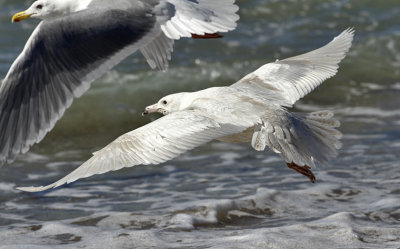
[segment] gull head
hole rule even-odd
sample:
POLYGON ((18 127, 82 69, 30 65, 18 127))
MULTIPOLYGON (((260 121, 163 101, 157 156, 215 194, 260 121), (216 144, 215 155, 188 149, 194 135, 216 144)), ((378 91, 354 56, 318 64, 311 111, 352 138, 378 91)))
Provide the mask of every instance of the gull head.
POLYGON ((57 10, 56 3, 58 1, 44 0, 38 0, 33 3, 27 10, 17 13, 12 17, 12 22, 19 22, 26 19, 31 18, 47 19, 46 18, 46 17, 56 15, 57 10))
POLYGON ((187 93, 175 93, 177 94, 172 94, 164 97, 160 99, 157 103, 146 107, 142 115, 145 115, 158 112, 164 115, 167 115, 174 112, 183 110, 184 109, 186 105, 184 105, 186 99, 187 93))
POLYGON ((52 18, 68 14, 72 12, 78 11, 86 8, 90 1, 90 0, 75 1, 73 0, 37 0, 26 10, 15 14, 12 18, 12 22, 19 22, 26 19, 30 18, 34 18, 43 19, 43 20, 52 18))

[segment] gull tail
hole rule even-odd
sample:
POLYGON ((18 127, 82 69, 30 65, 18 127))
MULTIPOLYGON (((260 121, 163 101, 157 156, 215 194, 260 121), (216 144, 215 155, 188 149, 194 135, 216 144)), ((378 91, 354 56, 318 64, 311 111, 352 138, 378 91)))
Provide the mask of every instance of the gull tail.
POLYGON ((288 165, 307 166, 315 167, 315 162, 321 164, 327 164, 328 160, 338 154, 337 150, 341 148, 342 144, 339 140, 342 136, 341 132, 335 129, 340 126, 340 122, 334 118, 334 114, 329 111, 320 111, 307 114, 284 112, 277 120, 266 122, 262 126, 258 128, 253 135, 252 144, 253 148, 260 151, 265 149, 268 145, 273 151, 282 155, 288 165))

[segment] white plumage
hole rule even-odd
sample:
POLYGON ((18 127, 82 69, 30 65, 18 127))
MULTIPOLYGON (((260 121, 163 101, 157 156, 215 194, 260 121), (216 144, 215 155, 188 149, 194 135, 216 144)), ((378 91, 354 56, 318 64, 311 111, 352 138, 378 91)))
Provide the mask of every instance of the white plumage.
POLYGON ((220 32, 226 32, 235 28, 239 16, 231 15, 239 9, 234 4, 234 0, 199 0, 197 5, 191 1, 173 0, 167 0, 164 4, 160 4, 161 9, 160 13, 167 13, 167 16, 170 21, 163 23, 161 27, 164 33, 171 39, 178 39, 181 37, 191 37, 192 34, 200 34, 220 32), (174 15, 170 12, 166 12, 169 4, 174 5, 176 10, 174 15), (189 22, 192 25, 188 25, 189 22))
POLYGON ((307 114, 291 113, 281 106, 289 106, 312 90, 324 80, 336 74, 339 63, 350 48, 353 37, 353 30, 349 28, 324 47, 305 54, 265 65, 229 87, 215 87, 191 93, 179 93, 166 96, 155 104, 146 108, 144 114, 159 112, 166 115, 162 118, 123 135, 96 153, 87 161, 71 173, 55 183, 42 187, 24 187, 19 190, 32 192, 41 191, 75 181, 80 178, 137 165, 160 164, 200 145, 215 139, 230 142, 250 142, 254 149, 261 151, 268 147, 280 154, 290 167, 299 166, 307 167, 314 166, 315 162, 325 163, 332 157, 337 155, 337 150, 341 145, 339 141, 341 133, 335 129, 340 124, 328 110, 307 114))
POLYGON ((353 33, 352 29, 348 29, 333 39, 333 41, 322 47, 311 52, 289 58, 264 65, 254 72, 246 76, 241 80, 232 86, 241 89, 246 89, 253 97, 258 96, 270 98, 270 96, 264 95, 262 89, 270 91, 267 94, 278 94, 277 99, 277 104, 290 107, 298 100, 310 92, 325 80, 337 74, 338 64, 345 56, 348 51, 349 47, 353 38, 353 33), (261 94, 257 93, 258 89, 262 91, 261 94))

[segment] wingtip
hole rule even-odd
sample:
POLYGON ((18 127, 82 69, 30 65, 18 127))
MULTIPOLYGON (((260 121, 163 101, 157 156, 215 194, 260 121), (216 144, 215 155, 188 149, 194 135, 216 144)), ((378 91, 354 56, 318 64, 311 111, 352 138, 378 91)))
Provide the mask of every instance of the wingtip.
POLYGON ((343 31, 332 40, 331 44, 336 44, 336 46, 343 46, 343 49, 344 55, 342 59, 343 59, 345 55, 350 49, 353 43, 355 31, 355 28, 353 27, 349 27, 343 31))
POLYGON ((356 30, 355 31, 355 27, 349 27, 343 32, 352 33, 353 34, 356 30))
POLYGON ((35 192, 39 192, 47 190, 51 188, 54 188, 54 186, 50 185, 49 186, 45 186, 35 187, 31 186, 33 187, 18 187, 15 189, 26 192, 31 192, 31 193, 35 192))
POLYGON ((339 34, 337 37, 340 37, 347 36, 353 40, 355 32, 356 31, 354 27, 350 27, 348 28, 339 34))
POLYGON ((0 149, 1 151, 2 149, 2 153, 0 155, 0 169, 3 166, 11 164, 14 162, 18 154, 19 154, 23 151, 19 152, 20 151, 15 152, 14 150, 8 151, 7 149, 1 148, 0 149))

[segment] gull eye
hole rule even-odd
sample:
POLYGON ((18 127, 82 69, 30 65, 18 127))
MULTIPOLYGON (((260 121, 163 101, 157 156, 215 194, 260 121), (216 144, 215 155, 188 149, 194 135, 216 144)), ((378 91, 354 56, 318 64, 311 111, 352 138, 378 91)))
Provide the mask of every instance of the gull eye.
POLYGON ((165 100, 164 101, 163 99, 162 104, 167 105, 168 102, 165 100))
POLYGON ((35 7, 40 10, 41 9, 43 8, 43 5, 40 4, 35 7))

